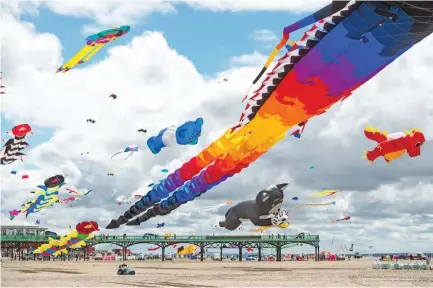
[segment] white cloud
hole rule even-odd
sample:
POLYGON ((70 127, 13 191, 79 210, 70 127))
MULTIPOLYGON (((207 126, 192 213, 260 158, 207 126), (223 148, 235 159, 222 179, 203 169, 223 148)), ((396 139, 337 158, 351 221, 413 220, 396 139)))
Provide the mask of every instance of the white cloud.
POLYGON ((235 56, 230 59, 230 63, 233 65, 248 66, 258 66, 262 65, 266 62, 267 58, 268 57, 256 51, 255 51, 251 54, 246 54, 238 56, 235 56))
POLYGON ((281 10, 285 11, 298 12, 302 12, 313 11, 322 7, 330 3, 329 1, 321 0, 308 1, 294 0, 289 1, 279 0, 260 1, 254 0, 218 0, 185 0, 180 2, 185 2, 194 7, 201 9, 209 9, 215 11, 251 11, 256 10, 277 11, 281 10))
POLYGON ((256 41, 265 42, 274 42, 278 40, 277 36, 272 31, 264 29, 260 30, 254 31, 253 35, 253 39, 256 41))
MULTIPOLYGON (((109 45, 108 56, 99 62, 91 62, 64 74, 53 74, 62 61, 60 41, 54 35, 37 33, 31 24, 18 21, 12 14, 4 13, 2 21, 2 60, 3 80, 8 86, 8 96, 3 98, 2 109, 11 120, 57 129, 55 137, 50 141, 30 150, 25 161, 38 167, 28 171, 20 162, 2 168, 2 224, 11 223, 6 212, 31 199, 30 191, 47 177, 59 173, 66 174, 68 185, 95 190, 73 208, 58 205, 46 210, 47 216, 29 216, 29 224, 38 217, 53 230, 62 232, 81 220, 97 220, 102 227, 126 209, 114 203, 117 197, 144 194, 148 190, 147 185, 164 177, 161 168, 174 169, 195 154, 228 127, 235 124, 244 106, 240 102, 246 89, 265 61, 259 53, 232 59, 233 64, 246 65, 221 72, 216 79, 208 79, 198 73, 191 61, 170 48, 162 34, 157 32, 145 32, 124 46, 109 45), (203 135, 198 146, 169 148, 156 157, 146 150, 145 140, 166 126, 182 123, 199 116, 205 119, 203 135), (141 151, 125 160, 121 157, 110 161, 110 155, 133 143, 140 144, 141 151), (9 173, 11 169, 31 175, 27 182, 9 173), (136 132, 140 128, 148 129, 147 136, 136 132), (107 97, 115 92, 119 98, 113 101, 107 97), (95 118, 96 124, 85 123, 86 118, 95 118), (228 82, 217 84, 221 76, 228 78, 228 82), (116 174, 113 178, 106 175, 109 171, 116 174), (79 155, 90 150, 90 155, 79 155)), ((225 211, 224 207, 215 212, 195 213, 200 207, 231 200, 235 202, 253 198, 260 188, 290 180, 291 184, 287 194, 302 199, 323 188, 342 190, 334 207, 299 209, 292 217, 292 229, 286 232, 304 231, 322 235, 322 249, 331 250, 337 245, 353 243, 365 251, 370 244, 379 250, 396 249, 405 253, 409 240, 413 250, 427 251, 431 244, 422 239, 432 237, 433 221, 429 216, 433 202, 431 193, 433 152, 425 147, 422 157, 411 159, 403 158, 389 165, 378 163, 367 165, 361 157, 364 149, 373 145, 362 136, 363 125, 370 124, 393 132, 415 127, 421 128, 430 136, 433 132, 433 123, 426 118, 433 110, 429 100, 433 87, 426 76, 433 65, 429 53, 433 38, 429 37, 356 92, 342 104, 309 123, 301 140, 290 138, 284 140, 240 174, 219 185, 196 200, 181 207, 170 217, 164 217, 168 230, 178 233, 210 233, 225 211), (351 223, 329 223, 342 214, 352 216, 351 223), (387 238, 395 238, 398 232, 403 233, 397 241, 387 242, 387 238), (315 170, 307 170, 310 165, 316 165, 315 170), (350 145, 343 145, 342 139, 346 139, 350 145), (330 241, 335 235, 335 244, 330 241)), ((162 219, 157 218, 137 228, 127 227, 109 233, 155 233, 154 224, 162 219)), ((289 198, 284 205, 289 209, 298 203, 289 198)), ((278 233, 282 231, 271 230, 267 233, 278 233)))

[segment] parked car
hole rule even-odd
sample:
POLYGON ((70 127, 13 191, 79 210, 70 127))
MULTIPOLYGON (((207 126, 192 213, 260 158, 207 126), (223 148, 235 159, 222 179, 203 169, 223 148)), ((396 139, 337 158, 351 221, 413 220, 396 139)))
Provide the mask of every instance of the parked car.
POLYGON ((165 260, 170 260, 168 261, 173 260, 172 256, 170 254, 169 256, 165 256, 165 260))
POLYGON ((359 252, 356 252, 353 257, 355 258, 353 259, 362 259, 362 255, 359 254, 359 252))
POLYGON ((246 259, 246 261, 257 261, 257 258, 252 256, 247 256, 246 259))
POLYGON ((97 254, 94 256, 94 260, 103 260, 103 255, 101 254, 97 254))
POLYGON ((276 259, 273 255, 269 255, 266 259, 266 261, 275 261, 276 259))

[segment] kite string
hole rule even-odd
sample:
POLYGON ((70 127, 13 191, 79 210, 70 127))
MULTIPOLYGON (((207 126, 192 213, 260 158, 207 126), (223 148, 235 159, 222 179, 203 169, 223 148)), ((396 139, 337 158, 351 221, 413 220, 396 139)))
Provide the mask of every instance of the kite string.
POLYGON ((329 202, 325 203, 321 203, 315 204, 311 203, 305 204, 301 204, 296 206, 292 209, 289 211, 288 212, 287 216, 289 216, 293 214, 296 210, 302 207, 309 206, 325 206, 332 205, 335 203, 333 202, 329 202))

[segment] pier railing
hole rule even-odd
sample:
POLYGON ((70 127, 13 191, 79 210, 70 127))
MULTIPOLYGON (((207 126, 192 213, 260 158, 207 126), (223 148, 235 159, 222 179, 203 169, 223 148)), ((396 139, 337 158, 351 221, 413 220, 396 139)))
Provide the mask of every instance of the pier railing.
MULTIPOLYGON (((94 242, 98 242, 103 243, 108 241, 113 243, 118 242, 130 242, 151 243, 158 242, 163 243, 174 242, 181 243, 182 241, 187 242, 212 242, 216 243, 231 242, 294 242, 298 243, 319 241, 319 235, 305 235, 303 238, 296 235, 268 235, 264 236, 236 235, 217 235, 213 236, 195 235, 186 236, 184 235, 173 235, 169 236, 149 234, 145 234, 141 236, 107 235, 109 236, 101 235, 97 235, 91 239, 94 242)), ((48 242, 48 236, 24 235, 0 235, 0 242, 48 242)), ((51 237, 51 238, 55 239, 58 237, 51 237)))

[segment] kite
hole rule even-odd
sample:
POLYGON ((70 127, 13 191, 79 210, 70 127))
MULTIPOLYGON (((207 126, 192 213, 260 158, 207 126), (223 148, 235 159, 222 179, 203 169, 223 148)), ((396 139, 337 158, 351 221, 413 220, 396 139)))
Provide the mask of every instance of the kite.
POLYGON ((153 217, 167 215, 182 205, 199 197, 224 181, 241 172, 285 137, 290 129, 313 118, 325 113, 335 104, 348 99, 355 91, 407 51, 432 33, 433 13, 431 2, 419 2, 409 5, 405 2, 391 1, 334 1, 314 13, 284 28, 283 37, 252 84, 250 92, 266 71, 278 52, 289 40, 290 33, 309 26, 305 33, 277 63, 275 67, 263 80, 260 86, 251 95, 247 94, 244 98, 247 102, 238 123, 225 131, 222 135, 158 184, 153 186, 143 198, 107 225, 106 229, 115 229, 142 216, 143 222, 153 217))
POLYGON ((147 130, 145 129, 138 129, 138 133, 139 132, 147 133, 147 130))
POLYGON ((246 251, 248 252, 252 252, 255 250, 252 248, 246 248, 246 251))
POLYGON ((60 240, 55 240, 51 238, 48 238, 49 242, 48 244, 43 244, 33 251, 33 254, 38 254, 42 256, 57 256, 61 254, 68 254, 68 248, 76 248, 79 246, 84 246, 86 245, 85 241, 94 237, 92 233, 99 230, 98 224, 94 221, 87 221, 76 224, 76 230, 73 230, 66 235, 61 237, 60 240))
POLYGON ((197 246, 192 244, 187 246, 186 247, 182 246, 178 248, 177 255, 190 255, 195 253, 197 249, 197 246))
POLYGON ((169 170, 167 169, 162 169, 161 172, 166 173, 168 173, 169 170))
POLYGON ((222 207, 227 205, 231 205, 232 203, 232 201, 227 201, 216 205, 206 206, 200 208, 197 210, 203 211, 201 212, 207 211, 211 211, 216 210, 222 207))
POLYGON ((89 194, 89 193, 93 191, 94 190, 88 190, 87 192, 83 193, 78 192, 69 188, 66 188, 66 190, 70 193, 75 194, 81 196, 85 196, 89 194))
POLYGON ((259 192, 254 200, 249 200, 241 202, 228 209, 225 215, 225 220, 219 222, 219 226, 232 231, 238 228, 242 224, 242 220, 249 220, 256 226, 271 226, 278 222, 278 225, 282 228, 287 228, 288 224, 281 213, 278 213, 282 205, 284 197, 284 193, 283 191, 288 185, 288 183, 283 183, 281 184, 273 185, 259 192))
POLYGON ((289 224, 287 223, 287 219, 298 209, 302 207, 307 207, 307 206, 311 207, 316 206, 323 206, 334 205, 337 203, 334 201, 331 202, 314 204, 301 204, 296 206, 289 211, 284 212, 274 213, 277 214, 273 216, 273 223, 272 225, 264 226, 259 227, 253 230, 253 232, 258 232, 262 233, 266 230, 273 227, 288 228, 289 224), (280 223, 284 223, 282 227, 280 223))
POLYGON ((374 150, 366 151, 366 155, 363 157, 371 163, 374 162, 377 158, 382 156, 385 160, 388 163, 402 156, 406 153, 411 157, 416 157, 421 155, 421 147, 426 141, 423 133, 419 130, 412 128, 412 131, 401 132, 388 134, 384 131, 382 132, 378 129, 370 127, 365 127, 364 133, 367 138, 378 143, 374 150))
POLYGON ((30 146, 26 141, 27 134, 32 133, 31 127, 27 124, 21 124, 12 128, 11 132, 6 132, 7 134, 11 133, 14 137, 9 139, 3 146, 2 155, 0 161, 1 165, 7 165, 12 163, 18 160, 22 160, 22 158, 25 154, 19 151, 21 151, 29 146, 30 146))
POLYGON ((96 120, 90 118, 85 121, 88 122, 89 122, 93 124, 96 123, 96 120))
POLYGON ((313 195, 312 198, 316 198, 330 196, 334 195, 340 191, 338 190, 324 190, 321 192, 313 195))
MULTIPOLYGON (((297 124, 297 129, 290 134, 290 135, 295 137, 296 138, 300 139, 303 132, 306 124, 308 122, 307 120, 304 124, 304 122, 297 124)), ((313 166, 312 166, 313 168, 315 167, 313 166)), ((311 167, 310 168, 311 170, 311 167)))
POLYGON ((35 225, 40 225, 40 219, 38 219, 35 221, 35 225))
POLYGON ((120 154, 120 153, 124 153, 131 152, 126 158, 124 158, 125 160, 129 158, 134 152, 138 152, 138 145, 130 145, 126 147, 125 147, 123 151, 116 152, 116 153, 111 156, 111 158, 112 160, 114 156, 120 154))
POLYGON ((354 249, 354 244, 351 244, 350 249, 349 247, 349 251, 351 251, 351 253, 354 249))
POLYGON ((343 218, 330 221, 333 223, 340 221, 347 221, 351 219, 351 217, 350 216, 346 216, 343 218))
POLYGON ((177 144, 180 145, 196 145, 198 142, 198 138, 201 136, 202 126, 204 122, 202 118, 198 118, 194 121, 188 121, 183 124, 179 127, 171 126, 160 131, 158 135, 150 137, 147 141, 147 145, 153 154, 158 154, 162 148, 172 146, 177 144))
POLYGON ((310 170, 315 168, 315 166, 310 166, 309 168, 310 170))
POLYGON ((148 248, 148 251, 155 251, 160 249, 162 247, 156 246, 158 247, 148 248))
POLYGON ((75 66, 86 62, 92 58, 105 44, 107 44, 128 33, 130 29, 130 26, 119 26, 121 27, 105 30, 100 32, 92 35, 86 38, 86 45, 66 63, 57 69, 56 73, 62 72, 65 73, 67 72, 75 66))
POLYGON ((116 100, 117 99, 117 95, 115 94, 110 94, 112 95, 108 96, 114 100, 116 100))
POLYGON ((51 206, 55 203, 61 202, 58 197, 59 189, 65 184, 63 175, 56 175, 46 179, 44 182, 44 185, 37 186, 36 191, 30 192, 39 196, 35 200, 27 202, 26 204, 21 204, 25 207, 19 210, 15 210, 9 211, 10 219, 12 220, 21 213, 26 213, 26 219, 29 214, 38 212, 44 208, 51 206))
POLYGON ((9 173, 15 175, 17 174, 17 171, 13 170, 9 173))
POLYGON ((298 200, 300 198, 296 197, 293 197, 292 200, 298 200))
POLYGON ((81 200, 81 198, 75 197, 67 197, 69 198, 60 199, 60 203, 66 204, 70 202, 73 202, 81 200))
POLYGON ((161 223, 157 223, 156 229, 157 228, 164 228, 165 227, 165 223, 163 222, 161 223))
POLYGON ((114 173, 107 173, 107 176, 114 176, 114 173))
POLYGON ((21 177, 21 179, 28 179, 29 177, 29 175, 25 174, 24 173, 21 177))
POLYGON ((122 200, 118 200, 117 203, 119 205, 123 204, 121 203, 129 204, 134 203, 136 201, 140 200, 142 196, 143 195, 133 195, 135 196, 128 198, 130 199, 122 200))
MULTIPOLYGON (((0 85, 0 94, 7 94, 3 91, 1 90, 4 88, 6 87, 2 85, 0 85)), ((0 81, 2 78, 0 75, 0 81)), ((0 72, 1 75, 2 73, 3 72, 0 72)))

